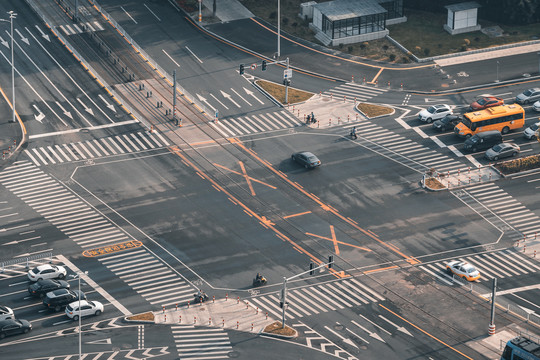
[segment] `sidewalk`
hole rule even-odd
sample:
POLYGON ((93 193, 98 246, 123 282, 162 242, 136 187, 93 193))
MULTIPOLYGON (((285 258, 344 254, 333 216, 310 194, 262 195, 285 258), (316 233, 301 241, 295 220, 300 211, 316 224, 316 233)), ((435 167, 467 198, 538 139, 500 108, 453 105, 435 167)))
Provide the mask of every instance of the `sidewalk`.
POLYGON ((277 320, 271 317, 245 300, 232 299, 209 300, 201 304, 186 305, 160 311, 154 313, 156 324, 170 324, 196 326, 213 327, 235 330, 254 333, 261 333, 267 325, 271 324, 277 320))

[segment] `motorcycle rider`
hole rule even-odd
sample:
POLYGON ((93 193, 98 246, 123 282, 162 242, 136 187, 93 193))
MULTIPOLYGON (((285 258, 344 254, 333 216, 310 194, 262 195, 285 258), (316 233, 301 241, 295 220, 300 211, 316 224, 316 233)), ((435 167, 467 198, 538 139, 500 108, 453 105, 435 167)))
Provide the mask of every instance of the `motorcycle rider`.
POLYGON ((257 273, 255 280, 257 282, 262 284, 262 283, 266 282, 266 279, 259 273, 257 273))

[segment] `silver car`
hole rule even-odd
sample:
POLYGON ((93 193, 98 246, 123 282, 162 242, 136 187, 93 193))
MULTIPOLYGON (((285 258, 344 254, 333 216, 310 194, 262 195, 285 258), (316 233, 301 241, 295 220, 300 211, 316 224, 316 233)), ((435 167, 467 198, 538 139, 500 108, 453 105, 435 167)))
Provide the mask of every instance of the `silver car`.
POLYGON ((0 321, 14 319, 15 317, 12 309, 6 306, 4 306, 0 305, 0 321))
POLYGON ((418 115, 419 120, 424 122, 431 123, 432 121, 441 119, 445 117, 446 115, 453 114, 453 110, 449 106, 444 104, 434 105, 420 111, 418 115))
POLYGON ((515 156, 520 153, 520 148, 518 145, 511 143, 502 143, 494 146, 490 149, 486 151, 485 156, 488 160, 492 160, 496 161, 504 157, 515 156))
POLYGON ((537 136, 539 127, 540 127, 540 122, 538 122, 528 127, 523 131, 524 137, 530 140, 531 139, 536 136, 537 136))
POLYGON ((540 88, 533 88, 527 90, 520 94, 516 97, 516 102, 520 104, 526 104, 540 100, 540 88))

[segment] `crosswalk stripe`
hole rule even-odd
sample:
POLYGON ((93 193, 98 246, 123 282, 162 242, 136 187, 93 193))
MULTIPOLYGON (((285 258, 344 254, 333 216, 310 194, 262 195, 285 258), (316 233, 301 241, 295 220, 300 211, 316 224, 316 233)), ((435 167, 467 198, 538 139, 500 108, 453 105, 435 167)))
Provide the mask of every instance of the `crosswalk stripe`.
MULTIPOLYGON (((294 309, 293 310, 292 306, 288 306, 290 307, 287 307, 287 311, 290 315, 291 312, 294 316, 298 317, 302 317, 303 315, 294 309)), ((277 296, 276 296, 272 294, 268 296, 275 304, 279 304, 280 301, 277 296)))
MULTIPOLYGON (((150 292, 166 288, 171 288, 172 285, 176 289, 182 288, 182 286, 179 286, 178 281, 174 273, 171 277, 167 277, 166 280, 158 281, 154 281, 157 279, 152 279, 152 281, 148 281, 146 284, 135 286, 131 283, 133 289, 141 293, 150 292)), ((188 288, 190 287, 186 285, 188 288)))
POLYGON ((91 141, 95 146, 96 148, 100 148, 99 149, 104 155, 105 156, 110 156, 110 154, 107 150, 98 140, 99 139, 94 139, 91 141))
POLYGON ((77 143, 78 146, 83 149, 83 150, 90 158, 94 158, 95 156, 84 144, 82 141, 77 143))
POLYGON ((130 258, 122 262, 111 264, 107 264, 107 267, 112 270, 115 271, 116 268, 126 269, 130 269, 130 268, 139 266, 142 267, 148 264, 154 263, 160 261, 155 258, 151 256, 149 254, 145 257, 134 259, 130 258))
POLYGON ((256 304, 259 308, 263 309, 271 314, 275 317, 279 317, 278 318, 282 315, 280 314, 271 308, 270 308, 258 298, 251 298, 250 300, 251 302, 256 304))
MULTIPOLYGON (((211 125, 215 127, 220 129, 219 132, 223 134, 223 130, 224 131, 230 134, 230 136, 235 136, 236 135, 234 132, 224 125, 222 121, 219 121, 216 123, 211 122, 211 125)), ((224 136, 229 136, 225 134, 224 136)))
POLYGON ((453 283, 449 281, 444 277, 441 276, 440 269, 432 270, 433 267, 427 268, 432 264, 428 264, 425 266, 419 266, 419 268, 431 275, 437 278, 445 283, 449 285, 453 285, 453 283))
MULTIPOLYGON (((281 312, 281 310, 278 305, 280 303, 278 302, 272 302, 269 297, 261 297, 257 299, 267 304, 264 307, 264 308, 269 309, 275 309, 279 312, 281 312)), ((293 315, 289 314, 289 318, 293 319, 295 318, 293 315)))
POLYGON ((122 263, 126 258, 131 259, 144 258, 148 257, 148 253, 143 249, 138 250, 140 251, 130 251, 126 253, 120 253, 116 255, 110 256, 111 257, 100 258, 101 263, 107 265, 107 266, 112 265, 119 263, 122 263))
MULTIPOLYGON (((349 280, 358 286, 362 288, 377 298, 381 301, 385 301, 384 297, 383 297, 373 290, 372 290, 357 280, 353 278, 349 280)), ((372 301, 378 301, 374 299, 373 299, 372 301)))
POLYGON ((76 29, 78 33, 83 33, 83 30, 78 27, 77 24, 72 24, 72 26, 76 29))
POLYGON ((334 293, 338 293, 342 298, 346 299, 351 302, 355 305, 358 306, 362 304, 356 300, 351 296, 342 292, 342 291, 334 287, 333 285, 337 285, 339 283, 330 284, 329 282, 326 286, 331 289, 334 293))
POLYGON ((256 132, 258 131, 254 128, 243 119, 244 118, 239 117, 238 116, 237 121, 241 122, 244 126, 249 128, 251 131, 252 132, 256 132))
POLYGON ((174 281, 176 281, 176 274, 173 273, 169 271, 170 272, 163 272, 164 276, 158 276, 162 274, 158 274, 156 278, 155 276, 157 275, 147 276, 152 278, 150 279, 130 282, 130 285, 135 289, 141 289, 145 287, 152 286, 152 284, 159 285, 159 284, 174 281))
POLYGON ((65 161, 71 161, 71 158, 69 158, 59 145, 56 144, 54 145, 56 150, 67 160, 65 161))
MULTIPOLYGON (((102 140, 107 143, 108 142, 114 146, 121 154, 124 154, 125 152, 114 140, 112 137, 109 137, 102 140)), ((116 155, 116 152, 115 153, 116 155)))
POLYGON ((319 314, 320 312, 308 304, 306 303, 300 298, 301 294, 295 291, 291 291, 288 295, 289 296, 296 302, 294 303, 299 303, 302 305, 314 314, 319 314))
POLYGON ((150 142, 146 136, 142 133, 141 132, 137 132, 137 134, 141 140, 142 139, 151 149, 154 149, 156 146, 150 142))
POLYGON ((257 122, 252 119, 248 117, 244 117, 243 119, 248 123, 253 125, 255 127, 261 132, 263 132, 266 130, 260 126, 257 122))
POLYGON ((97 142, 101 144, 102 147, 108 149, 108 151, 114 155, 116 155, 118 154, 115 149, 111 146, 109 142, 107 142, 106 138, 102 138, 100 139, 96 139, 97 142))
POLYGON ((54 155, 54 157, 59 161, 57 162, 63 163, 64 161, 63 159, 59 157, 57 153, 53 150, 51 146, 47 146, 47 149, 50 150, 48 151, 54 155))
POLYGON ((281 113, 275 112, 277 113, 269 113, 268 116, 272 117, 274 116, 279 119, 286 124, 285 127, 294 127, 300 125, 300 121, 292 114, 292 117, 290 113, 279 112, 281 113))
MULTIPOLYGON (((126 150, 121 152, 124 153, 127 151, 128 153, 132 152, 132 151, 128 145, 124 142, 120 136, 114 136, 114 137, 118 143, 119 142, 124 148, 126 150)), ((117 145, 118 147, 118 144, 117 145)))
POLYGON ((69 146, 68 144, 62 144, 62 145, 66 150, 75 160, 79 160, 79 157, 73 153, 73 152, 69 146))
POLYGON ((170 145, 163 137, 159 132, 156 131, 154 132, 156 136, 160 138, 161 142, 165 145, 163 146, 168 146, 170 145))
POLYGON ((92 23, 86 22, 85 25, 87 27, 92 31, 95 31, 95 28, 90 24, 92 23))
MULTIPOLYGON (((341 282, 340 281, 335 283, 337 286, 341 288, 347 292, 350 292, 351 289, 348 288, 341 282)), ((362 297, 357 294, 359 293, 355 294, 357 299, 358 299, 365 304, 367 304, 370 302, 368 301, 362 297)))
POLYGON ((329 310, 320 304, 310 295, 305 292, 305 288, 300 288, 295 290, 295 291, 299 297, 300 295, 304 300, 308 302, 318 309, 323 312, 327 312, 329 310))
POLYGON ((104 29, 100 23, 96 21, 93 22, 93 23, 98 29, 99 30, 104 30, 104 29))
POLYGON ((43 158, 37 149, 33 148, 32 151, 34 151, 35 155, 41 160, 44 165, 47 165, 48 164, 44 158, 43 158))
POLYGON ((531 271, 536 272, 533 270, 529 269, 526 265, 515 262, 514 259, 509 258, 505 256, 504 255, 504 254, 500 252, 498 253, 491 253, 490 255, 498 259, 502 262, 513 268, 519 269, 520 273, 528 274, 531 271))
POLYGON ((329 290, 329 284, 325 284, 324 286, 319 286, 318 289, 321 293, 325 294, 325 293, 330 297, 334 299, 335 303, 340 304, 338 303, 342 303, 345 307, 352 307, 352 304, 351 304, 343 299, 343 298, 329 290))
POLYGON ((510 275, 503 270, 497 269, 493 269, 490 265, 488 261, 486 264, 486 259, 484 259, 478 255, 475 256, 471 257, 468 258, 468 262, 473 264, 478 270, 482 269, 484 270, 480 273, 486 273, 489 277, 493 278, 497 277, 498 278, 504 278, 509 276, 510 275))
POLYGON ((38 166, 40 165, 39 163, 30 152, 28 149, 25 149, 24 151, 29 158, 30 158, 32 162, 38 166))
POLYGON ((513 273, 508 276, 512 276, 512 274, 516 275, 520 275, 520 272, 513 269, 505 264, 500 262, 500 259, 496 258, 494 253, 490 253, 489 255, 487 254, 482 255, 492 263, 498 266, 501 272, 503 268, 506 272, 513 273))
POLYGON ((514 257, 517 258, 520 263, 522 263, 526 264, 535 269, 537 270, 535 271, 540 271, 540 266, 537 265, 531 262, 523 256, 515 252, 513 252, 510 250, 505 250, 504 255, 509 257, 512 258, 514 257))
POLYGON ((271 122, 269 123, 274 127, 272 128, 268 125, 268 121, 264 120, 266 119, 261 119, 257 116, 255 115, 251 115, 252 118, 258 121, 257 122, 257 123, 265 127, 270 131, 277 129, 279 129, 278 127, 271 122))
MULTIPOLYGON (((123 134, 122 136, 136 151, 140 151, 140 150, 130 139, 126 134, 123 134)), ((130 152, 132 152, 131 150, 130 152)))
POLYGON ((140 146, 143 150, 147 150, 148 149, 140 140, 134 133, 130 133, 130 135, 140 146))
POLYGON ((219 126, 212 121, 212 122, 208 123, 210 124, 212 128, 218 132, 224 137, 228 137, 227 133, 224 132, 221 128, 221 126, 219 126))
POLYGON ((250 132, 250 131, 246 129, 239 123, 232 118, 228 118, 230 119, 227 119, 227 123, 230 126, 240 134, 242 134, 242 132, 243 131, 245 134, 249 134, 250 132), (241 129, 242 131, 238 130, 237 127, 241 129))
POLYGON ((342 305, 335 300, 333 298, 326 295, 322 292, 322 286, 315 286, 309 289, 309 290, 317 294, 320 301, 328 305, 328 302, 332 303, 334 306, 342 310, 345 306, 342 305))
MULTIPOLYGON (((78 156, 79 156, 83 159, 87 159, 86 155, 84 154, 82 150, 79 149, 75 143, 70 143, 69 145, 77 152, 78 156)), ((80 144, 79 142, 78 144, 80 144)))
POLYGON ((522 226, 526 225, 537 226, 540 221, 537 216, 531 213, 529 213, 527 218, 525 218, 514 220, 509 220, 511 219, 505 217, 505 220, 510 221, 513 225, 518 226, 522 226))
POLYGON ((264 114, 276 123, 280 125, 282 128, 286 128, 292 125, 288 125, 284 123, 277 118, 271 115, 274 115, 269 113, 268 114, 264 114))
POLYGON ((85 141, 85 143, 90 149, 94 151, 94 152, 98 157, 102 156, 100 152, 95 148, 97 147, 94 147, 91 141, 85 141))

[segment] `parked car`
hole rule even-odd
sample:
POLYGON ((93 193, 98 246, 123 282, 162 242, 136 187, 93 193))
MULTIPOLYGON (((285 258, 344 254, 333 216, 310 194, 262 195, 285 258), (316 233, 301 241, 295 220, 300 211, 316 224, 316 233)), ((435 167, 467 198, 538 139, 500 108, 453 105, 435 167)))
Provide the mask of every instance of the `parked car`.
POLYGON ((45 279, 47 280, 40 280, 33 284, 28 287, 28 292, 33 296, 40 297, 44 297, 46 293, 56 290, 61 289, 70 289, 70 284, 63 280, 45 279))
POLYGON ((449 106, 444 104, 436 105, 431 106, 426 109, 421 110, 418 116, 419 120, 429 123, 435 120, 441 119, 449 114, 453 114, 453 110, 449 106))
POLYGON ((538 122, 534 124, 525 129, 523 133, 525 138, 529 139, 529 140, 536 136, 538 132, 538 130, 540 126, 540 122, 538 122))
POLYGON ((448 129, 452 129, 458 124, 461 122, 461 117, 457 115, 449 114, 439 120, 437 120, 432 124, 433 129, 438 130, 442 132, 448 130, 448 129))
POLYGON ((540 112, 540 100, 538 101, 537 101, 533 104, 532 109, 535 111, 540 112))
POLYGON ((32 328, 31 323, 26 320, 19 320, 12 319, 0 321, 0 340, 8 336, 13 335, 20 334, 24 333, 25 334, 29 332, 32 328))
POLYGON ((45 264, 46 265, 41 265, 34 268, 28 271, 28 278, 32 281, 36 281, 46 279, 63 279, 67 275, 67 271, 63 266, 59 266, 55 265, 45 264))
POLYGON ((473 152, 480 150, 484 150, 503 142, 502 140, 502 136, 500 132, 496 130, 489 131, 483 132, 476 134, 469 138, 464 142, 464 146, 465 150, 473 152))
POLYGON ((520 94, 515 99, 517 103, 522 104, 526 104, 540 100, 540 88, 533 88, 527 90, 520 94))
POLYGON ((16 318, 15 317, 12 309, 6 306, 4 306, 0 305, 0 321, 12 319, 16 318))
POLYGON ((80 303, 80 312, 79 309, 79 301, 75 301, 67 305, 65 311, 67 316, 75 321, 79 319, 79 316, 86 317, 84 316, 99 315, 103 312, 104 308, 103 304, 97 301, 93 301, 81 300, 80 303))
POLYGON ((455 260, 447 263, 446 268, 447 273, 456 275, 461 278, 464 278, 469 281, 474 281, 480 278, 480 274, 478 270, 472 265, 466 262, 459 261, 455 260))
POLYGON ((321 165, 321 161, 313 154, 311 152, 303 151, 292 154, 291 159, 306 168, 313 168, 317 167, 321 165))
POLYGON ((486 109, 486 108, 494 106, 504 105, 504 100, 501 98, 493 96, 485 96, 471 103, 469 109, 470 111, 474 111, 486 109))
POLYGON ((75 301, 79 301, 79 294, 81 300, 86 300, 86 295, 82 291, 78 290, 73 291, 66 289, 59 289, 46 293, 46 294, 43 300, 43 304, 50 309, 52 309, 57 312, 61 310, 64 307, 75 301))
POLYGON ((485 156, 488 160, 492 160, 496 161, 500 159, 506 157, 515 156, 520 153, 520 148, 518 145, 511 143, 502 143, 494 146, 486 151, 485 156))

